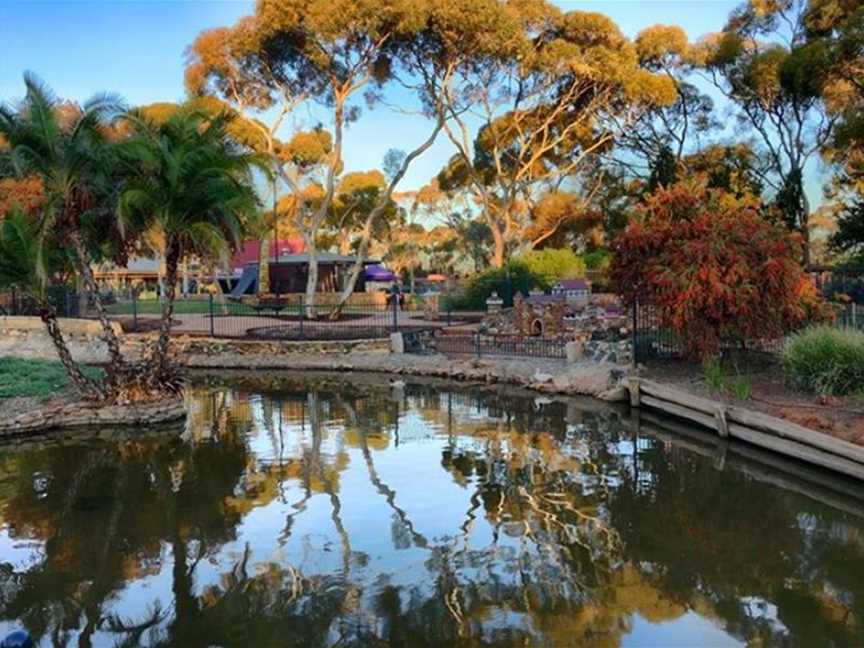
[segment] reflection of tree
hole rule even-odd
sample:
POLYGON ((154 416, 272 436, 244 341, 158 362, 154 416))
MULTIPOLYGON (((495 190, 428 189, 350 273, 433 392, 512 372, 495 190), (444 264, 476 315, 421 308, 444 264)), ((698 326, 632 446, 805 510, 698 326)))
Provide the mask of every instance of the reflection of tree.
MULTIPOLYGON (((775 487, 757 486, 741 472, 715 470, 706 458, 674 450, 670 453, 658 442, 639 453, 639 469, 651 476, 651 488, 644 488, 626 471, 609 505, 630 559, 651 567, 652 583, 689 607, 710 607, 730 632, 752 643, 784 643, 783 634, 789 630, 804 644, 825 642, 828 637, 841 646, 860 642, 853 633, 853 619, 863 618, 864 591, 859 562, 856 569, 849 570, 849 545, 835 535, 839 529, 849 530, 841 516, 823 508, 806 515, 802 510, 802 499, 775 487), (772 622, 755 601, 769 601, 778 608, 778 617, 787 630, 772 622)), ((864 551, 859 543, 857 560, 864 559, 864 551)))
POLYGON ((192 415, 187 435, 129 442, 77 444, 0 456, 0 516, 14 538, 39 543, 41 554, 30 569, 0 564, 0 619, 19 619, 34 634, 55 645, 91 645, 108 637, 121 646, 508 645, 619 645, 638 617, 652 623, 671 622, 691 610, 750 643, 861 643, 864 543, 858 522, 778 488, 754 484, 742 472, 714 470, 709 461, 645 434, 635 437, 615 412, 574 402, 563 403, 493 392, 455 393, 429 386, 409 385, 399 393, 358 380, 346 385, 327 380, 271 388, 245 384, 239 388, 191 389, 192 415), (389 475, 399 425, 401 446, 435 437, 424 471, 446 471, 446 482, 465 497, 450 531, 431 530, 415 506, 424 493, 423 474, 407 489, 389 475), (379 554, 401 553, 409 566, 394 574, 355 536, 350 513, 356 505, 384 512, 391 525, 380 529, 379 554), (170 581, 169 600, 154 599, 145 612, 125 614, 117 603, 124 585, 159 574, 170 581), (260 510, 280 511, 275 555, 261 557, 244 522, 260 510), (305 535, 312 509, 325 513, 314 533, 337 551, 332 562, 304 559, 312 545, 305 535), (360 477, 372 487, 361 495, 348 488, 360 477), (776 621, 764 606, 776 606, 776 621))
POLYGON ((92 635, 108 622, 103 608, 124 583, 159 571, 160 543, 171 537, 176 544, 193 535, 202 548, 228 541, 238 520, 224 509, 221 503, 233 490, 244 468, 244 448, 233 442, 234 436, 228 433, 217 443, 183 445, 170 439, 137 443, 59 446, 40 453, 23 453, 8 462, 4 480, 14 480, 13 495, 5 500, 5 518, 16 538, 43 542, 43 560, 27 572, 11 575, 14 585, 0 606, 1 617, 21 620, 36 637, 50 636, 53 644, 64 645, 74 633, 80 646, 90 646, 92 635), (182 483, 177 486, 178 466, 183 466, 182 483), (34 488, 32 476, 40 475, 40 488, 34 488))

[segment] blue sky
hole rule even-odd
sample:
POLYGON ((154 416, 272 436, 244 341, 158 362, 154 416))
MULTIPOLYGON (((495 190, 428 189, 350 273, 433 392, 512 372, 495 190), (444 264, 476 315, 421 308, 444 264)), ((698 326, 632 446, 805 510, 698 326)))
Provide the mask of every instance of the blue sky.
MULTIPOLYGON (((47 82, 59 96, 80 101, 101 90, 119 93, 131 104, 183 100, 184 50, 201 30, 230 24, 253 9, 254 2, 243 0, 119 0, 96 2, 89 0, 0 0, 0 100, 10 100, 22 96, 22 72, 30 69, 47 82)), ((564 9, 598 10, 612 17, 626 34, 633 36, 642 28, 656 23, 680 24, 692 39, 721 28, 738 0, 569 0, 556 3, 564 9)), ((388 148, 410 149, 427 137, 428 125, 421 119, 397 115, 382 106, 365 114, 346 134, 346 170, 360 170, 379 166, 388 148)), ((434 147, 415 163, 400 189, 416 188, 430 179, 452 153, 451 145, 442 137, 434 147)))

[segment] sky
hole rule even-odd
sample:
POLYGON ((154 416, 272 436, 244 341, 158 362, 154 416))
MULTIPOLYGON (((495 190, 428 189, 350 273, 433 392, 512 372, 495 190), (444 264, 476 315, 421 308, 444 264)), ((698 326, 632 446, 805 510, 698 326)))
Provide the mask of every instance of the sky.
MULTIPOLYGON (((185 94, 183 85, 184 51, 201 30, 229 25, 254 9, 254 2, 243 0, 0 0, 0 101, 13 101, 23 94, 22 74, 29 69, 46 82, 59 97, 81 101, 98 92, 110 91, 122 95, 131 106, 161 101, 181 101, 185 94)), ((705 33, 720 30, 738 0, 563 0, 556 3, 563 9, 598 11, 609 15, 630 38, 643 28, 658 23, 679 24, 693 41, 705 33)), ((386 151, 392 147, 410 151, 427 137, 430 124, 419 117, 407 117, 380 106, 365 114, 346 131, 345 168, 350 171, 379 167, 386 151)), ((432 149, 415 162, 399 189, 415 189, 432 179, 454 151, 447 139, 441 136, 432 149)), ((308 112, 297 118, 308 123, 317 121, 316 115, 308 112)), ((818 192, 818 180, 811 178, 809 183, 818 192)))

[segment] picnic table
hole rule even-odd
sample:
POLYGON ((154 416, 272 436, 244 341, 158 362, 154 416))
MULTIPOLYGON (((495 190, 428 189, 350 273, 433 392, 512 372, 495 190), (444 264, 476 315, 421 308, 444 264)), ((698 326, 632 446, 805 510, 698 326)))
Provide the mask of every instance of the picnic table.
POLYGON ((257 312, 260 313, 272 312, 276 316, 291 305, 288 300, 277 298, 263 298, 252 304, 252 308, 257 312))

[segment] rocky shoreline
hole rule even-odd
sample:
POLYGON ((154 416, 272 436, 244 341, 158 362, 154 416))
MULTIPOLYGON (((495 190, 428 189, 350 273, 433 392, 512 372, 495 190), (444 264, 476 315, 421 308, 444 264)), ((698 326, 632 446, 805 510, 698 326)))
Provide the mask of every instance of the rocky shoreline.
POLYGON ((0 421, 0 437, 11 437, 62 428, 74 428, 120 426, 148 426, 180 420, 186 417, 186 408, 182 399, 178 398, 149 403, 103 406, 83 401, 49 402, 48 404, 0 421))
MULTIPOLYGON (((548 359, 530 359, 454 357, 439 354, 409 355, 389 352, 390 341, 381 339, 325 342, 256 342, 241 340, 183 337, 172 339, 172 355, 177 364, 191 370, 234 369, 252 371, 282 370, 301 373, 305 371, 343 373, 358 372, 387 375, 437 378, 463 382, 514 386, 548 394, 589 396, 608 402, 622 402, 628 399, 626 384, 628 368, 617 364, 592 361, 572 362, 548 359)), ((64 427, 141 426, 182 419, 186 415, 182 400, 136 405, 119 405, 99 407, 85 402, 61 398, 0 421, 0 437, 20 435, 64 427)), ((19 332, 12 344, 0 344, 0 354, 35 358, 49 356, 52 351, 37 332, 19 332)), ((100 340, 82 336, 75 350, 76 360, 96 364, 104 362, 104 351, 100 340)), ((147 336, 123 336, 124 353, 129 357, 136 357, 147 340, 147 336)))

